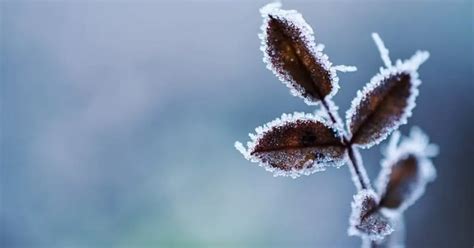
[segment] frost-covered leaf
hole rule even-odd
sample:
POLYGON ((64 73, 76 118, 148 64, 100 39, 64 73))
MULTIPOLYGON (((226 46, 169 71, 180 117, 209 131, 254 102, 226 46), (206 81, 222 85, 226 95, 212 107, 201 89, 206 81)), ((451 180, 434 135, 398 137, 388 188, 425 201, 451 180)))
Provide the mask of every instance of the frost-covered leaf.
POLYGON ((391 219, 391 222, 393 226, 394 231, 390 234, 386 236, 381 240, 377 240, 375 241, 365 238, 363 240, 362 248, 403 248, 405 247, 404 242, 405 244, 405 227, 404 220, 403 216, 399 216, 399 217, 391 219))
POLYGON ((380 240, 385 236, 393 232, 389 219, 382 214, 379 210, 378 206, 379 200, 377 196, 373 190, 361 190, 354 196, 354 200, 351 205, 352 207, 352 211, 350 219, 350 226, 348 231, 349 235, 355 235, 370 239, 371 240, 380 240))
POLYGON ((386 188, 386 190, 381 202, 381 206, 392 209, 397 208, 409 197, 418 186, 419 182, 418 176, 420 172, 418 171, 418 167, 419 161, 417 157, 412 154, 407 154, 406 157, 400 158, 392 167, 392 173, 391 171, 389 182, 386 188))
POLYGON ((308 175, 317 171, 325 170, 326 167, 331 166, 339 167, 344 163, 346 156, 345 147, 342 143, 342 134, 323 119, 309 114, 295 113, 292 115, 283 114, 282 117, 256 129, 256 134, 250 134, 251 140, 247 144, 247 150, 241 143, 236 142, 235 146, 245 157, 253 162, 257 162, 269 171, 273 172, 275 176, 290 176, 294 178, 302 174, 308 175))
POLYGON ((281 4, 277 3, 271 3, 260 9, 263 19, 262 32, 259 36, 261 40, 261 49, 264 54, 264 61, 269 69, 284 83, 291 89, 292 94, 303 98, 307 104, 313 105, 326 97, 333 96, 339 88, 336 70, 345 71, 353 71, 357 69, 352 66, 341 66, 333 67, 328 58, 322 51, 324 46, 315 44, 312 28, 306 23, 301 14, 294 10, 280 10, 281 4))
POLYGON ((413 127, 409 137, 403 139, 397 146, 400 136, 398 132, 393 134, 389 145, 384 152, 386 157, 382 162, 382 169, 377 180, 377 187, 381 198, 380 207, 390 210, 388 213, 399 214, 412 204, 424 193, 427 183, 433 181, 436 176, 436 171, 430 159, 437 154, 438 149, 436 145, 430 144, 427 136, 419 128, 413 127))
POLYGON ((352 135, 351 142, 364 148, 368 148, 379 143, 383 140, 393 131, 397 129, 400 125, 405 124, 412 111, 415 106, 415 100, 418 94, 418 87, 421 82, 418 78, 417 68, 430 56, 428 52, 417 51, 413 57, 406 61, 402 62, 399 59, 393 67, 388 57, 388 51, 384 46, 378 35, 374 34, 374 38, 379 48, 387 68, 381 68, 380 73, 374 76, 352 102, 351 107, 346 114, 346 119, 347 125, 352 135))

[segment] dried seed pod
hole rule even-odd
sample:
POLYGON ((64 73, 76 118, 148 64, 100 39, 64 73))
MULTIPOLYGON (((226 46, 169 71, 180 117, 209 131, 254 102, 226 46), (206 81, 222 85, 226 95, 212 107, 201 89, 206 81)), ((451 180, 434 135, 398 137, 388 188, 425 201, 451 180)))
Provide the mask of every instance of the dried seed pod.
POLYGON ((393 232, 389 219, 379 212, 378 204, 379 200, 377 196, 373 190, 361 190, 354 196, 354 200, 351 205, 352 207, 352 211, 350 219, 350 226, 348 231, 349 235, 355 235, 370 239, 371 240, 381 240, 387 235, 393 232))
POLYGON ((384 47, 380 38, 377 34, 373 34, 374 38, 379 48, 387 68, 382 68, 379 74, 375 75, 362 91, 359 91, 356 98, 352 102, 351 107, 346 114, 346 122, 352 136, 351 142, 364 148, 368 148, 379 143, 383 140, 393 131, 397 129, 400 125, 405 124, 412 111, 415 106, 415 100, 418 94, 418 87, 421 82, 418 78, 417 68, 429 57, 429 53, 418 51, 413 57, 406 61, 402 62, 399 59, 393 67, 388 56, 388 50, 384 47))
POLYGON ((262 32, 259 36, 261 40, 261 49, 264 54, 264 61, 269 69, 285 84, 291 89, 292 94, 303 98, 307 104, 312 105, 316 104, 324 98, 333 96, 339 88, 336 70, 345 71, 353 71, 357 68, 349 66, 342 66, 332 67, 326 55, 322 53, 323 45, 316 45, 314 40, 312 28, 308 25, 300 14, 294 10, 280 10, 281 4, 277 3, 272 3, 263 7, 260 11, 264 20, 262 27, 262 32))
POLYGON ((417 127, 411 129, 410 137, 403 139, 399 146, 398 144, 400 135, 397 131, 391 138, 389 146, 384 151, 386 157, 382 162, 382 169, 376 183, 379 193, 381 196, 380 206, 386 213, 399 215, 408 207, 414 203, 424 192, 427 183, 433 181, 436 176, 436 171, 430 159, 429 158, 436 155, 438 150, 436 145, 430 144, 427 136, 417 127))
POLYGON ((294 178, 303 175, 308 175, 318 171, 325 170, 326 166, 334 166, 338 167, 344 164, 346 153, 345 147, 342 142, 342 134, 335 128, 322 119, 309 114, 295 113, 292 115, 283 114, 282 117, 256 129, 257 135, 250 134, 251 140, 247 145, 247 150, 241 143, 236 142, 235 146, 245 157, 253 162, 257 162, 269 171, 273 172, 275 176, 290 176, 294 178))

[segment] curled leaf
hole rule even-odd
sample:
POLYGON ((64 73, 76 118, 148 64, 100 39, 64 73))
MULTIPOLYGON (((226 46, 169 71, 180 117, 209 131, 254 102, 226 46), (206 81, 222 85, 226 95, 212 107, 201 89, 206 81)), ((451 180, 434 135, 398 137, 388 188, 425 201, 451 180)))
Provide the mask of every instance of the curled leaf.
POLYGON ((350 219, 350 226, 348 231, 349 235, 355 235, 370 239, 371 240, 380 240, 387 235, 393 232, 389 219, 382 214, 378 210, 378 206, 379 200, 377 196, 373 190, 361 190, 354 196, 354 200, 351 205, 352 207, 352 211, 350 219))
POLYGON ((405 247, 405 227, 404 220, 403 216, 399 216, 399 217, 391 219, 391 221, 394 231, 390 234, 384 237, 383 239, 374 241, 367 238, 363 238, 362 248, 401 248, 405 247))
MULTIPOLYGON (((291 89, 292 94, 303 98, 307 104, 314 105, 326 97, 335 95, 339 87, 335 68, 332 67, 326 55, 322 53, 324 46, 315 44, 312 28, 306 23, 301 14, 294 10, 280 10, 281 4, 277 3, 272 3, 263 7, 260 11, 264 20, 262 27, 262 32, 259 36, 261 40, 261 49, 264 54, 264 61, 269 69, 285 84, 291 89)), ((337 69, 344 71, 353 71, 357 68, 349 66, 339 66, 337 69)))
POLYGON ((358 92, 357 96, 352 102, 351 107, 346 114, 346 122, 352 136, 351 142, 364 148, 368 148, 379 143, 383 140, 393 131, 397 129, 400 125, 405 124, 412 111, 415 106, 415 100, 418 94, 418 87, 421 82, 418 78, 417 68, 429 57, 429 52, 422 52, 418 51, 413 57, 406 61, 402 62, 399 59, 393 67, 388 57, 388 51, 382 44, 379 36, 374 34, 375 39, 387 68, 382 68, 379 74, 375 75, 367 85, 362 90, 358 92))
POLYGON ((418 128, 412 128, 410 137, 403 139, 399 146, 397 145, 400 136, 397 132, 392 136, 390 144, 385 151, 386 158, 382 161, 382 169, 377 180, 377 187, 381 196, 380 207, 387 209, 389 213, 399 214, 416 201, 424 193, 427 183, 433 181, 436 176, 436 171, 430 159, 429 158, 437 154, 437 146, 430 144, 426 135, 418 128))
POLYGON ((273 172, 275 176, 290 176, 294 178, 303 175, 308 175, 318 171, 325 170, 326 167, 333 166, 339 167, 344 163, 346 156, 345 147, 342 142, 342 134, 335 128, 322 119, 309 114, 295 113, 292 115, 283 114, 282 117, 256 129, 257 134, 250 134, 252 140, 247 143, 247 150, 240 142, 236 142, 235 146, 246 158, 253 162, 257 162, 267 170, 273 172))

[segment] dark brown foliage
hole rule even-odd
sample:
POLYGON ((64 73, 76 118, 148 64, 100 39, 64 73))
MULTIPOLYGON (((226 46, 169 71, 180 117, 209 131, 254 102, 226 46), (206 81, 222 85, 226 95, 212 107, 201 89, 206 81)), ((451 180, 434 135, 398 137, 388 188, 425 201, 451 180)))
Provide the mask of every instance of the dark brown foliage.
POLYGON ((270 56, 271 63, 279 74, 290 82, 294 88, 303 88, 301 94, 310 101, 315 102, 322 99, 326 96, 331 93, 333 86, 331 82, 331 78, 329 72, 320 64, 315 56, 314 52, 309 46, 309 42, 302 34, 301 29, 287 20, 269 16, 269 21, 267 31, 267 49, 266 53, 270 56))
MULTIPOLYGON (((311 29, 296 11, 281 10, 277 2, 262 7, 261 12, 264 19, 263 32, 260 36, 264 53, 264 60, 269 68, 288 86, 292 89, 292 93, 301 97, 309 104, 321 101, 322 117, 328 120, 330 126, 337 127, 338 131, 316 120, 310 115, 293 116, 292 120, 275 121, 257 130, 257 135, 251 135, 252 139, 247 149, 238 141, 235 146, 246 158, 263 166, 276 174, 295 177, 304 174, 308 175, 330 165, 341 165, 348 159, 358 192, 353 201, 349 233, 375 242, 373 244, 382 244, 382 239, 393 231, 392 227, 385 208, 397 209, 407 201, 413 201, 423 192, 425 184, 435 174, 427 171, 432 167, 430 161, 421 163, 416 156, 408 156, 398 161, 393 167, 387 166, 381 174, 384 183, 389 181, 381 197, 373 191, 357 151, 356 145, 366 148, 379 143, 406 121, 412 110, 417 92, 416 88, 420 82, 416 77, 416 70, 429 56, 428 52, 419 51, 409 60, 403 63, 398 62, 393 66, 382 40, 376 33, 372 35, 387 68, 376 75, 360 95, 354 99, 351 108, 347 113, 347 121, 349 132, 343 130, 338 113, 328 96, 333 96, 338 86, 334 70, 351 71, 347 66, 331 67, 325 55, 318 51, 313 40, 311 29), (387 169, 392 169, 389 175, 387 169)), ((427 141, 423 136, 418 135, 421 141, 427 141)), ((394 154, 399 155, 398 150, 394 154)))
POLYGON ((256 141, 256 147, 249 153, 259 158, 262 162, 270 164, 272 167, 287 171, 294 169, 299 170, 312 167, 314 162, 322 162, 329 163, 339 161, 344 158, 345 152, 345 148, 342 143, 340 134, 320 122, 303 119, 285 123, 283 126, 278 126, 263 134, 261 138, 256 141))
POLYGON ((377 143, 387 136, 392 129, 403 121, 406 109, 409 104, 409 98, 412 93, 412 83, 410 75, 405 73, 399 73, 388 78, 382 81, 379 85, 368 92, 356 108, 354 114, 351 118, 349 127, 352 134, 352 143, 362 145, 367 145, 377 143))
POLYGON ((368 196, 363 199, 361 203, 360 209, 359 223, 356 224, 355 227, 357 229, 361 232, 370 236, 374 236, 385 235, 390 231, 391 227, 388 218, 383 215, 379 212, 378 203, 376 199, 372 197, 368 196))
POLYGON ((380 205, 382 207, 393 209, 400 207, 403 202, 409 197, 413 194, 414 190, 418 188, 417 182, 418 182, 419 167, 418 165, 419 161, 414 155, 410 155, 403 159, 398 161, 396 165, 393 166, 387 186, 381 200, 380 205))

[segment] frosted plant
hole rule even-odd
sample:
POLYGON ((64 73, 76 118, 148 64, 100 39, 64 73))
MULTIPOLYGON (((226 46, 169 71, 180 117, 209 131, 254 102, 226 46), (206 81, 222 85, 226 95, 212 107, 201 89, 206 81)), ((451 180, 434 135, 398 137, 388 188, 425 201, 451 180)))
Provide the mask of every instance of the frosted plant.
POLYGON ((420 82, 417 71, 418 67, 428 59, 429 53, 425 51, 418 51, 409 59, 405 61, 397 60, 393 65, 389 55, 389 51, 377 33, 372 34, 385 66, 358 92, 346 114, 346 128, 338 113, 338 108, 331 99, 337 92, 339 88, 337 72, 349 72, 358 70, 355 66, 333 65, 327 55, 323 53, 324 45, 316 43, 313 30, 305 21, 300 13, 294 10, 283 10, 280 3, 271 3, 260 9, 263 19, 262 31, 260 35, 263 60, 267 66, 290 90, 292 94, 303 99, 309 105, 318 105, 318 109, 312 114, 297 113, 291 114, 284 114, 279 118, 256 129, 256 134, 250 134, 250 140, 245 147, 241 142, 235 142, 235 147, 249 160, 257 163, 275 176, 289 176, 293 178, 348 164, 357 190, 353 201, 348 233, 362 238, 363 246, 382 247, 402 247, 404 242, 403 212, 423 194, 427 183, 434 180, 436 172, 430 158, 437 154, 437 147, 429 142, 427 136, 418 128, 413 128, 408 138, 400 139, 401 135, 397 130, 401 125, 406 124, 414 108, 420 82), (368 178, 358 148, 366 149, 378 144, 391 134, 392 138, 384 151, 385 158, 381 164, 382 168, 374 191, 368 178))
MULTIPOLYGON (((372 241, 372 247, 403 247, 403 212, 417 200, 424 193, 427 183, 433 181, 436 176, 436 171, 430 159, 432 157, 436 156, 438 152, 438 148, 435 144, 430 144, 427 136, 418 127, 412 127, 409 137, 405 138, 400 142, 400 134, 398 131, 393 134, 388 145, 383 152, 385 156, 381 163, 382 168, 376 181, 376 186, 380 199, 377 207, 378 211, 389 218, 394 226, 398 226, 399 230, 395 233, 384 239, 372 241)), ((370 242, 366 241, 364 243, 367 248, 370 242)))

